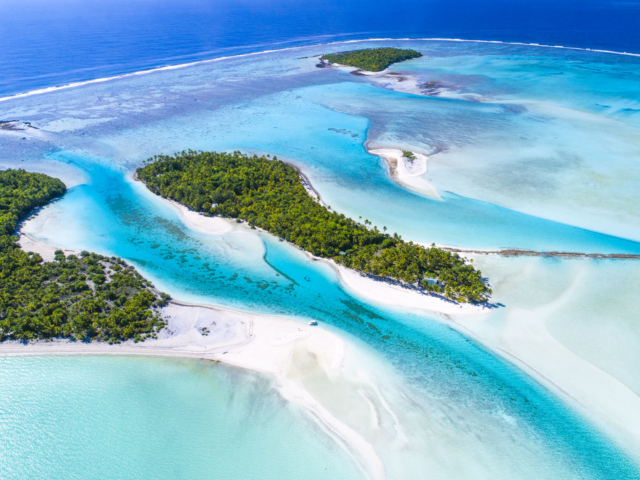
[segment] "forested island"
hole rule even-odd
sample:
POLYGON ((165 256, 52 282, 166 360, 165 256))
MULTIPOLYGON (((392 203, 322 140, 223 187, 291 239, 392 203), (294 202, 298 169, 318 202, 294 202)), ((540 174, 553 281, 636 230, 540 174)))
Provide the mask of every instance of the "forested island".
POLYGON ((171 199, 206 215, 217 215, 244 220, 253 228, 258 227, 286 240, 319 257, 333 259, 338 264, 370 275, 404 282, 460 302, 483 303, 491 292, 483 280, 480 272, 458 255, 433 246, 429 248, 403 241, 399 234, 386 234, 386 227, 381 231, 367 220, 361 223, 325 208, 308 194, 296 169, 282 161, 235 152, 231 154, 224 153, 187 151, 171 156, 162 155, 151 158, 137 172, 137 176, 155 194, 171 199))
POLYGON ((371 49, 366 49, 330 54, 325 54, 320 59, 327 62, 356 67, 366 71, 376 72, 384 70, 392 64, 406 60, 422 57, 420 52, 410 49, 384 48, 375 48, 371 49))
POLYGON ((156 308, 165 304, 170 296, 156 293, 152 290, 152 285, 121 259, 82 252, 80 256, 66 255, 60 250, 56 251, 54 261, 45 263, 39 254, 22 250, 13 234, 19 222, 37 207, 42 206, 65 193, 66 187, 61 181, 43 174, 26 172, 22 170, 0 171, 0 340, 29 340, 65 337, 83 341, 97 340, 117 343, 129 339, 140 340, 155 336, 157 331, 164 327, 164 322, 156 308))

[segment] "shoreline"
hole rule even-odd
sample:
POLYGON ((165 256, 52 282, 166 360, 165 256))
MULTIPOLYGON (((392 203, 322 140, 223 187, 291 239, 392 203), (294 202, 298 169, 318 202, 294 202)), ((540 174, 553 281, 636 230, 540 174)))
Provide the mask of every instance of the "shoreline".
POLYGON ((411 309, 417 309, 432 313, 449 316, 477 316, 486 315, 491 312, 493 308, 488 302, 484 304, 457 303, 437 295, 433 295, 426 291, 405 287, 398 283, 366 275, 339 265, 332 261, 328 261, 337 274, 343 285, 357 296, 364 297, 370 302, 411 309))
POLYGON ((198 212, 192 210, 176 201, 156 195, 147 188, 144 182, 137 178, 137 173, 134 169, 132 176, 124 175, 135 185, 143 186, 144 191, 164 201, 179 213, 181 218, 186 225, 192 229, 201 233, 212 235, 222 235, 234 231, 234 223, 232 220, 217 216, 206 216, 198 212))
POLYGON ((172 70, 230 59, 256 55, 323 46, 364 42, 397 41, 436 41, 482 43, 524 46, 543 48, 563 49, 625 56, 640 57, 640 53, 626 52, 621 52, 610 50, 532 43, 518 42, 510 42, 491 40, 428 37, 416 38, 388 38, 374 38, 339 41, 308 45, 295 46, 249 53, 212 58, 181 64, 169 65, 128 73, 82 81, 78 81, 56 86, 45 87, 25 92, 21 92, 6 96, 0 98, 0 102, 72 88, 124 78, 128 78, 168 70, 172 70))
MULTIPOLYGON (((311 259, 315 261, 321 261, 332 267, 344 285, 355 293, 372 301, 394 306, 409 306, 415 308, 439 314, 456 315, 484 315, 492 308, 489 304, 469 304, 457 303, 438 295, 434 295, 422 290, 403 285, 399 282, 388 279, 377 278, 337 265, 333 260, 316 256, 294 244, 285 240, 291 246, 303 252, 311 259), (403 301, 396 300, 399 295, 403 301)), ((191 210, 175 201, 156 195, 149 191, 141 180, 134 174, 132 177, 135 182, 139 182, 149 193, 179 209, 186 224, 198 231, 215 235, 228 232, 218 229, 217 222, 230 226, 230 232, 234 227, 231 220, 218 217, 207 217, 191 210)), ((305 189, 318 195, 316 200, 327 208, 305 175, 300 171, 299 167, 290 164, 306 181, 305 189)), ((256 226, 255 231, 278 238, 271 233, 256 226)), ((248 229, 246 222, 242 222, 237 225, 248 229)))
POLYGON ((399 186, 406 189, 426 196, 435 200, 442 201, 441 197, 434 186, 422 177, 428 172, 428 156, 421 154, 412 152, 416 160, 408 161, 403 155, 403 151, 399 149, 389 148, 383 148, 369 149, 365 142, 365 149, 368 154, 376 156, 384 160, 388 168, 388 174, 390 179, 399 186))
POLYGON ((334 416, 307 391, 302 383, 292 373, 293 356, 302 351, 317 358, 319 367, 329 375, 334 375, 342 370, 345 355, 351 347, 340 336, 318 327, 312 327, 298 320, 274 315, 251 314, 221 307, 188 304, 173 301, 161 311, 170 317, 166 328, 160 331, 157 339, 148 339, 137 344, 130 341, 117 345, 110 345, 103 343, 84 343, 65 340, 39 341, 27 344, 14 341, 0 343, 0 356, 78 355, 112 355, 190 358, 213 361, 273 376, 277 383, 279 392, 285 400, 296 403, 306 410, 325 432, 347 451, 361 471, 370 479, 381 480, 385 478, 384 464, 372 446, 357 432, 334 416))

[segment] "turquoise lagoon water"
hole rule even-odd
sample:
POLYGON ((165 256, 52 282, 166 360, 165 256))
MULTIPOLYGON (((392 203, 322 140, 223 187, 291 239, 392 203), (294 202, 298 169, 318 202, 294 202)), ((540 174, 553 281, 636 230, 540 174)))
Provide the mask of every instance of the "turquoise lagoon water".
MULTIPOLYGON (((383 356, 415 391, 417 401, 437 398, 439 403, 464 412, 467 422, 474 425, 499 424, 500 434, 492 440, 513 450, 538 451, 548 463, 539 478, 554 477, 560 471, 576 478, 608 478, 605 469, 615 478, 635 478, 636 470, 586 424, 523 374, 454 331, 419 314, 388 309, 362 302, 345 292, 332 269, 324 263, 312 261, 302 252, 268 235, 256 234, 244 227, 224 235, 211 237, 188 229, 180 222, 179 213, 140 185, 125 181, 121 173, 85 157, 83 166, 93 182, 72 189, 62 200, 44 208, 40 215, 25 227, 25 231, 48 243, 76 249, 88 249, 120 256, 131 261, 160 288, 182 300, 223 305, 252 311, 315 319, 336 329, 383 356), (69 225, 80 234, 72 242, 64 227, 69 225)), ((449 462, 458 462, 470 452, 450 452, 449 462)), ((541 465, 532 466, 523 460, 524 478, 541 465)), ((68 157, 77 164, 83 159, 68 157)))
MULTIPOLYGON (((458 99, 435 99, 391 91, 341 71, 318 71, 313 60, 298 58, 324 51, 319 47, 217 63, 3 102, 2 116, 32 121, 42 130, 27 139, 2 137, 3 163, 38 169, 42 158, 78 168, 88 179, 27 224, 24 230, 39 239, 61 247, 93 250, 127 258, 162 289, 181 299, 230 306, 240 309, 316 319, 380 354, 416 393, 416 407, 435 401, 442 417, 450 417, 449 407, 456 411, 451 429, 475 438, 470 449, 451 449, 445 462, 456 465, 477 457, 500 466, 506 457, 522 458, 520 470, 499 472, 506 478, 638 478, 638 469, 586 423, 522 373, 455 332, 417 313, 384 308, 349 296, 327 264, 310 261, 303 253, 266 235, 257 235, 241 228, 215 238, 186 229, 175 211, 141 187, 125 180, 131 169, 155 153, 168 153, 186 148, 254 151, 275 154, 299 164, 328 203, 338 211, 372 220, 413 240, 483 248, 510 247, 573 251, 640 252, 634 221, 636 192, 618 195, 615 182, 624 180, 613 156, 597 187, 625 206, 625 216, 611 220, 611 205, 583 203, 586 193, 573 189, 572 165, 581 164, 590 180, 597 162, 585 156, 580 143, 556 148, 567 154, 550 176, 538 170, 498 169, 490 175, 504 186, 541 175, 545 190, 535 183, 504 189, 502 201, 526 211, 534 199, 551 198, 548 207, 570 197, 577 203, 574 223, 590 225, 583 229, 535 216, 469 196, 467 184, 482 194, 482 178, 468 174, 443 191, 444 202, 433 201, 400 189, 389 180, 379 158, 366 154, 363 143, 382 146, 412 146, 427 153, 443 149, 443 156, 475 146, 487 147, 486 140, 529 128, 545 140, 562 124, 558 119, 512 107, 506 102, 525 95, 517 86, 493 77, 482 56, 499 57, 504 63, 492 63, 493 70, 507 71, 529 54, 534 64, 538 50, 519 47, 397 42, 401 47, 434 48, 432 57, 450 59, 466 82, 458 92, 476 91, 497 101, 484 103, 458 99), (477 73, 469 73, 469 54, 481 65, 477 73), (595 231, 625 231, 620 237, 595 231), (490 439, 480 433, 491 430, 490 439)), ((545 50, 544 61, 562 65, 565 60, 586 64, 603 59, 572 53, 550 54, 545 50)), ((611 139, 622 153, 628 148, 632 135, 624 133, 611 139)), ((562 100, 577 112, 583 99, 576 91, 562 100)), ((443 166, 441 179, 434 161, 434 184, 453 182, 443 166)), ((583 115, 570 129, 587 128, 583 115)), ((459 163, 471 172, 467 155, 459 163)), ((626 60, 628 70, 637 69, 637 64, 626 60)), ((621 96, 622 85, 608 96, 621 96)))
POLYGON ((157 153, 171 153, 185 149, 242 150, 275 154, 303 167, 322 196, 333 207, 356 218, 361 215, 410 239, 473 248, 522 248, 598 252, 637 252, 640 238, 638 162, 640 140, 637 111, 639 62, 638 58, 518 46, 416 41, 393 43, 421 49, 427 56, 393 69, 416 77, 418 83, 435 79, 448 85, 457 98, 435 98, 396 92, 366 78, 350 75, 345 70, 317 70, 314 58, 300 58, 342 46, 303 48, 246 58, 238 58, 186 68, 4 102, 3 116, 32 120, 51 133, 38 142, 24 141, 14 156, 32 161, 42 146, 66 145, 130 167, 157 153), (371 146, 410 147, 431 155, 428 177, 447 201, 438 203, 398 188, 387 177, 386 168, 378 158, 365 153, 364 141, 371 146), (463 97, 476 91, 484 101, 463 97))
POLYGON ((0 364, 0 475, 3 479, 138 478, 181 479, 217 478, 221 479, 308 478, 317 479, 362 478, 346 454, 302 410, 278 396, 268 378, 238 369, 201 361, 136 357, 1 357, 0 364))

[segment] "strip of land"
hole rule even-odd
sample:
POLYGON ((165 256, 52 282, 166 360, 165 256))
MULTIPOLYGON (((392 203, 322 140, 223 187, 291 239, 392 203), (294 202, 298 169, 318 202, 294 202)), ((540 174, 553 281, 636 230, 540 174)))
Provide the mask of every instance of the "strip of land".
POLYGON ((187 151, 173 156, 160 155, 148 160, 145 166, 137 170, 137 175, 154 194, 176 201, 206 215, 219 215, 245 221, 253 228, 260 228, 294 244, 315 256, 331 259, 338 264, 365 274, 393 280, 431 292, 457 302, 485 303, 491 292, 480 272, 459 255, 432 246, 426 247, 402 240, 400 235, 386 233, 386 226, 381 231, 367 219, 361 223, 330 210, 311 196, 297 170, 276 158, 248 156, 239 152, 227 153, 187 151))
POLYGON ((318 370, 329 376, 346 375, 343 365, 348 346, 340 337, 321 328, 309 326, 298 320, 276 316, 245 313, 226 308, 184 304, 174 301, 162 311, 168 319, 166 327, 158 333, 157 338, 135 343, 131 341, 112 346, 102 342, 83 343, 64 340, 32 342, 26 345, 16 342, 0 342, 0 355, 135 355, 197 358, 216 361, 272 375, 276 378, 280 392, 285 399, 301 405, 315 417, 321 427, 349 452, 366 475, 375 480, 381 480, 385 476, 383 463, 371 444, 356 431, 341 421, 308 392, 302 380, 307 375, 317 375, 318 370), (314 361, 302 369, 295 360, 301 356, 314 361))
POLYGON ((377 149, 368 150, 368 153, 378 156, 384 159, 388 165, 391 179, 401 186, 415 192, 437 200, 442 200, 435 187, 422 177, 428 172, 428 157, 419 153, 409 152, 413 155, 413 159, 404 156, 404 151, 398 149, 386 148, 379 148, 377 149))
POLYGON ((613 254, 591 253, 568 252, 548 251, 539 251, 515 249, 491 250, 474 250, 440 246, 438 247, 456 253, 490 255, 497 255, 507 257, 532 256, 539 257, 583 258, 600 259, 622 259, 626 260, 633 259, 640 259, 640 255, 636 254, 613 254))

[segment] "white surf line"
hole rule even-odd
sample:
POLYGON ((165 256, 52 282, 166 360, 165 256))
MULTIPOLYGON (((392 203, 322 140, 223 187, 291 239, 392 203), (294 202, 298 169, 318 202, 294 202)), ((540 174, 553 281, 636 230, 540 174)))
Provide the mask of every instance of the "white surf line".
POLYGON ((563 49, 590 52, 639 57, 640 53, 620 52, 610 50, 540 44, 536 43, 508 42, 493 40, 483 40, 448 38, 421 38, 392 38, 387 38, 375 38, 355 40, 348 40, 308 45, 304 45, 279 49, 274 49, 235 55, 218 57, 216 58, 160 67, 123 74, 84 81, 74 82, 59 86, 47 87, 4 97, 0 97, 0 102, 21 98, 98 83, 149 74, 162 71, 172 70, 231 59, 286 51, 334 45, 365 42, 388 41, 440 41, 498 44, 529 46, 533 47, 563 49))

